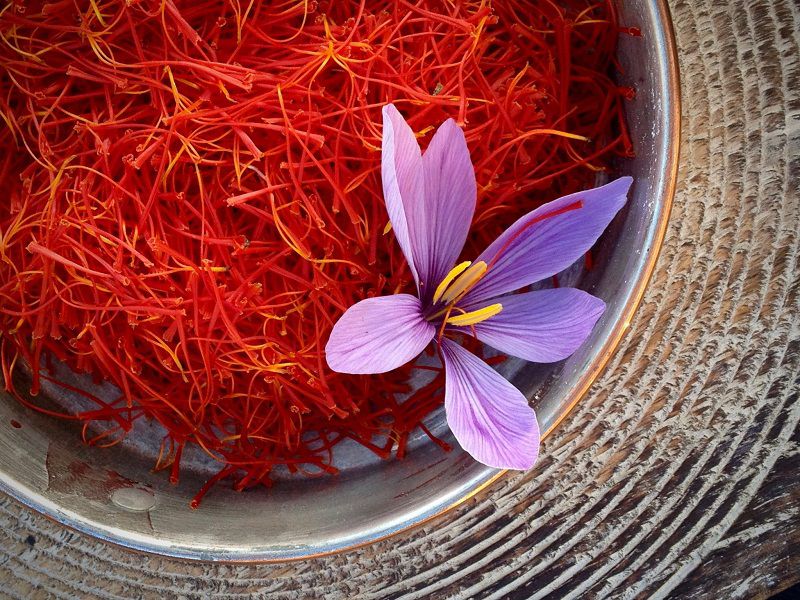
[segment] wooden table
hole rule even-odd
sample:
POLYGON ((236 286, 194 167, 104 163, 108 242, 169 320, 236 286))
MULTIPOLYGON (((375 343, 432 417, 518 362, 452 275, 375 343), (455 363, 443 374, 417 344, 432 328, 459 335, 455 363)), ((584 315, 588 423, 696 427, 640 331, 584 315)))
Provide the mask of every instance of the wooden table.
POLYGON ((0 596, 23 598, 54 597, 205 597, 213 592, 283 598, 469 598, 591 598, 596 597, 763 598, 800 580, 800 299, 800 176, 800 7, 795 0, 679 0, 672 7, 682 62, 683 108, 682 170, 670 228, 650 290, 614 360, 586 398, 545 444, 543 459, 533 472, 508 477, 452 513, 411 533, 348 554, 279 566, 204 565, 136 555, 68 531, 8 499, 0 499, 0 596))

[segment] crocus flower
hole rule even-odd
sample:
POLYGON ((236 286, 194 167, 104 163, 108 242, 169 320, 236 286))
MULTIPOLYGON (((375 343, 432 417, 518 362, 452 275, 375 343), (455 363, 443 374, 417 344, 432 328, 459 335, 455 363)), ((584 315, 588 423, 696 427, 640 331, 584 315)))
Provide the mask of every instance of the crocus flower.
POLYGON ((441 124, 423 155, 414 134, 393 104, 383 109, 382 174, 385 201, 392 228, 416 282, 417 295, 401 294, 365 299, 350 307, 335 324, 326 347, 327 362, 334 371, 356 374, 372 374, 390 371, 414 359, 435 339, 445 370, 445 407, 448 425, 462 447, 477 460, 495 468, 530 469, 538 454, 540 428, 525 396, 486 363, 457 343, 460 334, 470 335, 505 354, 536 362, 555 362, 570 356, 583 342, 605 309, 603 301, 579 289, 562 288, 515 292, 564 270, 587 252, 625 202, 632 179, 625 176, 599 188, 566 196, 535 209, 510 226, 475 261, 456 264, 465 242, 476 205, 476 181, 465 138, 453 119, 441 124))

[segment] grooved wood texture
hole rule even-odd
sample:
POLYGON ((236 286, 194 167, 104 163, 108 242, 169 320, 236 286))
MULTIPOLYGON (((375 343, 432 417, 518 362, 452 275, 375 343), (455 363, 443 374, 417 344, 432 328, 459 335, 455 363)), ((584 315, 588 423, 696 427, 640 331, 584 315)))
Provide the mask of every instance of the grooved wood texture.
POLYGON ((800 7, 795 0, 679 0, 672 4, 681 58, 684 105, 681 175, 672 220, 656 273, 626 340, 592 391, 546 443, 542 461, 533 472, 507 478, 451 514, 420 529, 361 550, 324 559, 276 566, 234 566, 194 564, 132 554, 64 529, 6 499, 0 499, 0 597, 196 598, 218 593, 293 598, 590 598, 595 597, 762 598, 800 579, 800 399, 800 273, 798 266, 800 219, 800 7))

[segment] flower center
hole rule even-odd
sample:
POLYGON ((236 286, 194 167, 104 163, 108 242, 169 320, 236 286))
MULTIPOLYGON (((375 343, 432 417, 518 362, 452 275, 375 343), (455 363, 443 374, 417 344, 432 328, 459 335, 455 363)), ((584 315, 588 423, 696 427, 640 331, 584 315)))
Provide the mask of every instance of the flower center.
POLYGON ((477 324, 499 313, 502 309, 502 304, 497 303, 469 312, 455 306, 484 276, 488 268, 487 263, 480 261, 473 264, 468 260, 455 266, 444 278, 435 291, 432 299, 433 305, 442 304, 442 308, 428 317, 428 321, 432 321, 443 315, 443 324, 455 326, 468 326, 477 324), (450 316, 453 311, 460 313, 450 316))

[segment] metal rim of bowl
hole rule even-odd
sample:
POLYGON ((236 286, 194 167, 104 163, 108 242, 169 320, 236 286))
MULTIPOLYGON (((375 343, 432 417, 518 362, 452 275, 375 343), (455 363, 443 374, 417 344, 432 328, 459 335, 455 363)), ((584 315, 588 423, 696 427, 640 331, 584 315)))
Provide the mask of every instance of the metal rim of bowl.
MULTIPOLYGON (((543 439, 550 435, 586 393, 598 376, 605 368, 621 342, 642 299, 655 267, 664 239, 676 186, 678 171, 681 105, 677 50, 673 26, 667 0, 654 0, 654 7, 661 25, 660 37, 657 41, 658 59, 664 76, 660 82, 662 95, 667 99, 664 118, 666 133, 661 153, 664 157, 666 172, 659 189, 661 208, 651 239, 652 244, 639 270, 638 276, 628 301, 590 368, 586 370, 576 383, 564 409, 542 434, 543 439)), ((455 499, 435 506, 419 518, 411 518, 395 528, 364 539, 327 548, 323 551, 275 557, 248 556, 231 558, 210 556, 188 549, 167 549, 162 545, 143 542, 118 529, 112 533, 113 528, 101 527, 96 523, 63 510, 52 500, 10 477, 8 473, 0 472, 0 490, 54 522, 129 550, 189 560, 216 560, 224 562, 272 563, 323 557, 358 548, 392 537, 423 525, 441 516, 481 492, 502 477, 507 471, 500 470, 468 482, 469 491, 455 499)))

